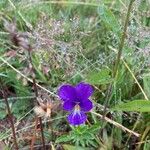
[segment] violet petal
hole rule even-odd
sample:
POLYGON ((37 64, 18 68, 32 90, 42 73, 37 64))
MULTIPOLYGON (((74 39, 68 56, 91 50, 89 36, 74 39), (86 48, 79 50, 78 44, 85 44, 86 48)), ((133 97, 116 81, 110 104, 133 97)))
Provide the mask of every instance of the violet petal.
POLYGON ((70 124, 73 125, 78 125, 82 124, 86 121, 87 117, 85 113, 81 111, 75 111, 77 110, 73 111, 73 112, 69 114, 67 118, 70 124))
POLYGON ((66 101, 72 101, 76 99, 76 91, 74 87, 70 85, 64 85, 60 87, 58 91, 58 94, 61 99, 61 100, 66 101))
POLYGON ((74 102, 70 101, 65 101, 63 105, 63 109, 67 111, 71 111, 75 106, 76 104, 74 102))
POLYGON ((93 107, 93 103, 89 100, 81 100, 83 101, 79 103, 81 104, 79 104, 82 111, 86 112, 90 111, 93 107))
POLYGON ((94 91, 93 87, 89 84, 81 82, 82 83, 77 84, 75 87, 77 94, 77 95, 80 100, 84 99, 88 99, 93 93, 94 91))

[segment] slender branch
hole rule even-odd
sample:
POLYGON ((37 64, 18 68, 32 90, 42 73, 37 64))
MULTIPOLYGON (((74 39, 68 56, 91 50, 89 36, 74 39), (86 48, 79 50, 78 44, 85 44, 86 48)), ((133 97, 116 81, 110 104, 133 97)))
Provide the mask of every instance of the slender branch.
MULTIPOLYGON (((145 100, 149 100, 148 97, 143 89, 138 81, 130 68, 123 57, 121 57, 121 59, 124 65, 127 69, 135 81, 142 93, 145 99, 145 100)), ((133 132, 137 126, 142 113, 140 113, 137 118, 135 123, 132 129, 133 132)), ((126 141, 126 145, 125 143, 126 146, 131 136, 131 133, 126 141)), ((109 47, 111 49, 116 52, 118 51, 114 48, 110 47, 109 47)))
MULTIPOLYGON (((27 96, 25 97, 13 97, 7 98, 8 101, 15 100, 30 99, 32 99, 36 97, 34 96, 27 96)), ((5 99, 0 99, 0 103, 1 102, 5 101, 5 99)))
MULTIPOLYGON (((4 140, 9 137, 12 136, 12 133, 10 133, 10 130, 7 130, 4 134, 4 135, 0 137, 0 140, 4 140)), ((43 121, 43 123, 46 123, 52 121, 66 118, 66 114, 65 116, 58 117, 54 119, 51 119, 43 121)), ((16 133, 20 133, 20 132, 31 128, 34 127, 34 124, 32 124, 26 127, 16 131, 16 133)), ((20 119, 16 124, 17 127, 18 122, 20 122, 24 117, 20 119)), ((30 113, 28 113, 23 116, 26 116, 28 114, 30 113)), ((30 110, 30 112, 31 112, 31 111, 30 110)))
POLYGON ((108 88, 106 98, 105 105, 104 103, 103 118, 102 117, 103 121, 105 117, 106 117, 108 104, 112 97, 113 85, 115 82, 116 76, 117 78, 117 73, 120 62, 121 57, 124 44, 124 43, 126 36, 127 29, 130 16, 130 12, 131 12, 132 5, 135 0, 131 0, 129 4, 127 13, 124 26, 123 32, 121 37, 121 41, 119 46, 116 60, 114 68, 112 77, 114 78, 114 82, 109 85, 108 88))
MULTIPOLYGON (((32 49, 31 46, 29 46, 28 50, 29 62, 30 62, 32 69, 31 67, 32 71, 32 77, 34 89, 35 94, 37 100, 38 97, 38 90, 35 78, 35 69, 32 61, 31 54, 32 49)), ((41 116, 40 118, 39 116, 40 130, 41 128, 40 132, 41 130, 41 134, 42 140, 43 150, 46 150, 45 141, 43 129, 41 116)))
MULTIPOLYGON (((146 100, 149 100, 147 95, 146 94, 144 90, 138 81, 134 74, 129 66, 126 62, 125 58, 121 57, 121 61, 122 61, 124 65, 127 69, 135 81, 141 91, 143 95, 146 100)), ((110 46, 109 47, 110 49, 117 53, 118 50, 110 46)))
POLYGON ((43 118, 39 117, 40 129, 41 129, 40 132, 41 130, 42 142, 43 146, 43 150, 46 150, 45 141, 44 132, 43 132, 42 119, 43 118))
MULTIPOLYGON (((0 56, 0 60, 6 64, 17 73, 30 82, 33 83, 33 80, 24 75, 24 74, 14 67, 8 62, 3 58, 0 56)), ((37 83, 36 84, 37 86, 48 93, 51 93, 49 94, 56 96, 54 97, 58 97, 59 96, 45 88, 37 83)))
POLYGON ((35 122, 34 133, 32 137, 31 143, 30 150, 34 150, 34 147, 33 149, 36 138, 36 135, 38 122, 38 118, 36 116, 35 122))
POLYGON ((16 136, 15 128, 14 123, 12 116, 12 115, 9 105, 5 91, 6 90, 2 90, 3 97, 4 97, 7 108, 9 120, 11 124, 12 132, 13 137, 14 141, 15 150, 19 150, 17 141, 16 136))
POLYGON ((103 115, 93 112, 90 113, 94 114, 102 119, 104 118, 104 120, 108 122, 121 129, 124 131, 125 131, 136 136, 137 137, 138 137, 141 135, 131 130, 116 122, 112 120, 107 117, 103 117, 103 115))
MULTIPOLYGON (((113 72, 113 76, 114 80, 116 78, 118 69, 120 62, 121 57, 124 44, 124 40, 125 42, 127 28, 130 16, 130 12, 131 12, 132 5, 135 0, 131 0, 129 5, 128 8, 127 15, 125 21, 123 33, 121 37, 121 41, 119 46, 116 60, 113 72)), ((111 98, 111 96, 113 89, 113 84, 110 84, 108 88, 107 93, 105 104, 104 110, 103 113, 105 117, 106 114, 106 109, 109 102, 111 98)))
POLYGON ((20 17, 25 23, 27 27, 31 30, 33 29, 32 25, 28 22, 27 21, 23 16, 19 10, 17 10, 16 6, 14 4, 11 0, 8 0, 8 1, 11 5, 14 10, 16 10, 16 11, 20 17))
POLYGON ((37 3, 38 2, 35 3, 31 3, 26 5, 24 8, 26 8, 30 7, 34 4, 34 5, 47 4, 66 4, 77 5, 90 6, 96 7, 100 6, 100 3, 91 3, 87 2, 73 1, 69 1, 65 0, 67 1, 63 0, 65 1, 40 1, 37 3))
POLYGON ((130 15, 130 13, 132 9, 132 5, 135 0, 130 0, 130 2, 128 8, 127 14, 124 26, 123 34, 122 35, 120 44, 118 50, 117 58, 115 64, 115 66, 113 72, 113 77, 115 78, 117 74, 117 71, 119 66, 122 53, 122 51, 124 46, 124 42, 127 34, 126 34, 129 21, 130 15))

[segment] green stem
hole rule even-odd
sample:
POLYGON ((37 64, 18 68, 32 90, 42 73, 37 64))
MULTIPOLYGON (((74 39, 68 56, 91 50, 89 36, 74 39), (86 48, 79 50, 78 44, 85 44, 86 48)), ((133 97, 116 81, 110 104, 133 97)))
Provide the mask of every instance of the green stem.
POLYGON ((115 64, 113 73, 113 77, 116 78, 117 73, 120 62, 121 57, 123 48, 124 46, 124 42, 126 37, 126 33, 129 21, 131 9, 132 9, 132 5, 135 0, 131 0, 129 4, 126 18, 123 32, 121 39, 120 46, 119 44, 118 52, 115 64))
MULTIPOLYGON (((122 53, 123 47, 124 47, 124 43, 126 36, 127 29, 129 21, 131 9, 132 7, 132 5, 135 0, 131 0, 129 4, 127 13, 124 26, 123 32, 121 37, 121 41, 119 46, 116 60, 113 72, 113 78, 116 79, 117 75, 118 68, 119 66, 122 53)), ((115 81, 115 79, 112 85, 111 83, 108 88, 107 93, 106 100, 104 106, 105 106, 103 112, 103 120, 104 118, 105 117, 107 113, 106 109, 110 100, 111 100, 112 96, 113 89, 113 85, 115 81)))

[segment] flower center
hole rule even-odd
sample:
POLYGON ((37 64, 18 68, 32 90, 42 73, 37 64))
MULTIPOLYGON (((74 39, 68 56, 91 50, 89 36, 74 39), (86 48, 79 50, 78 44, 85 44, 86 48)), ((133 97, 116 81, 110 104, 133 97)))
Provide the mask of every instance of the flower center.
POLYGON ((80 108, 79 104, 76 104, 75 107, 75 111, 80 111, 80 108))
POLYGON ((76 104, 73 111, 73 116, 78 115, 80 116, 80 111, 81 113, 80 108, 79 104, 76 104))

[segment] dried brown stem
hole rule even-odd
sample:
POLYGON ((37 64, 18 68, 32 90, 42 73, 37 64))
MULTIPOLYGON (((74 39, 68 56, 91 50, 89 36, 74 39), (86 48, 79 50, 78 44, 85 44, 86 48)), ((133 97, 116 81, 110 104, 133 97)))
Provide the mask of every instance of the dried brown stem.
MULTIPOLYGON (((22 35, 24 34, 20 34, 17 30, 16 24, 10 23, 6 21, 5 20, 5 25, 4 23, 5 29, 9 32, 11 39, 12 43, 16 46, 21 47, 28 52, 29 64, 29 66, 32 72, 32 80, 31 80, 33 84, 35 95, 37 100, 38 96, 38 90, 35 78, 35 69, 33 64, 31 55, 32 49, 31 45, 30 45, 28 40, 22 35)), ((45 141, 43 131, 42 123, 42 119, 40 117, 39 119, 40 125, 41 131, 40 129, 42 138, 43 150, 47 149, 45 147, 45 141)), ((10 2, 13 7, 13 3, 10 1, 12 0, 8 1, 10 2)), ((1 58, 0 59, 3 60, 5 63, 6 61, 1 58)))
POLYGON ((14 141, 15 150, 19 150, 17 141, 16 136, 15 128, 13 119, 11 111, 9 105, 5 91, 6 90, 2 90, 3 98, 4 96, 6 106, 7 108, 9 120, 11 124, 12 131, 13 135, 12 133, 14 141))
MULTIPOLYGON (((37 100, 38 96, 38 90, 35 77, 35 70, 32 60, 31 53, 32 49, 31 46, 29 46, 28 51, 29 61, 31 65, 32 69, 31 67, 32 71, 32 77, 34 89, 35 95, 37 100)), ((46 150, 45 144, 45 140, 43 130, 42 122, 42 118, 40 116, 39 118, 40 128, 42 140, 43 150, 46 150)))
POLYGON ((35 122, 34 135, 33 133, 31 144, 30 150, 34 150, 34 144, 36 139, 36 135, 38 122, 38 118, 36 116, 35 122))
POLYGON ((118 128, 122 129, 124 131, 134 135, 137 137, 140 137, 140 134, 135 132, 134 131, 127 128, 117 122, 116 122, 113 120, 112 120, 105 116, 104 118, 103 115, 93 112, 90 112, 93 114, 101 118, 102 119, 103 119, 107 122, 112 124, 118 128))

